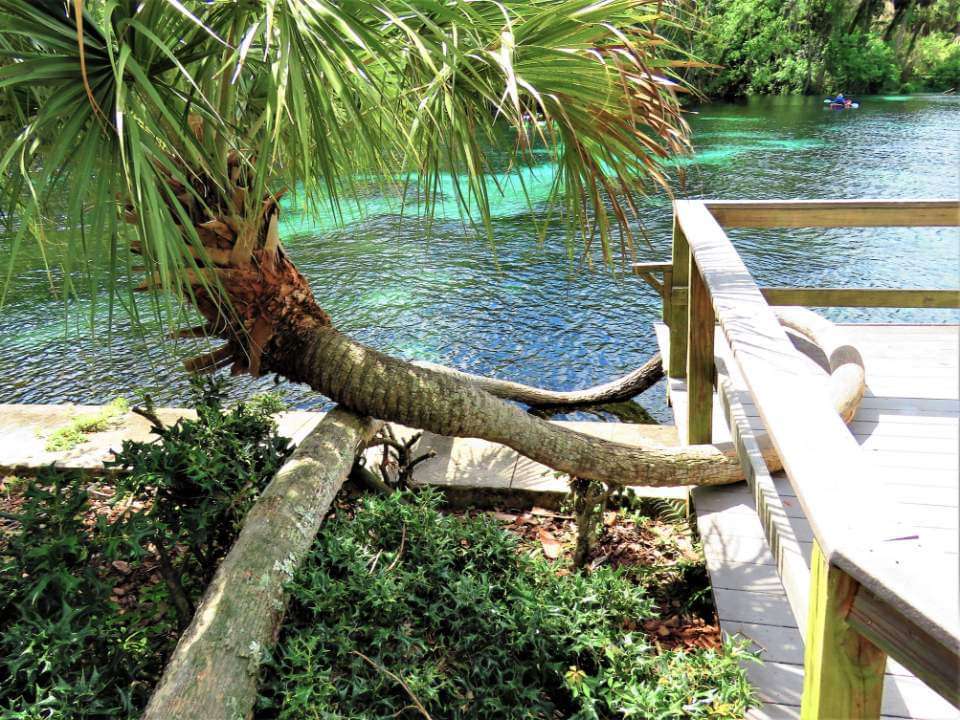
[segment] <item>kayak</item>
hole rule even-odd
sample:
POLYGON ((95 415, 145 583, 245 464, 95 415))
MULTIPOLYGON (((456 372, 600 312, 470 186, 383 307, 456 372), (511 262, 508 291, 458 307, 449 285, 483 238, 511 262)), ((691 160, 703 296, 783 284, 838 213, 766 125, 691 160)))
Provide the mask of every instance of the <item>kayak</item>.
POLYGON ((847 99, 840 101, 832 98, 824 99, 824 103, 828 105, 830 109, 840 110, 847 109, 859 109, 860 105, 858 102, 847 99))

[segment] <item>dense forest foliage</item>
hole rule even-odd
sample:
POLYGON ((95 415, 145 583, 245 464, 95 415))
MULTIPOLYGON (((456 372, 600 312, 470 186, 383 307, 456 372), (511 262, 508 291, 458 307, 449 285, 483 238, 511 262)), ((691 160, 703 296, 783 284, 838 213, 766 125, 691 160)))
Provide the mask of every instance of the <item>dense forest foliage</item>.
POLYGON ((696 10, 701 32, 696 34, 694 53, 701 59, 719 67, 712 70, 696 70, 696 83, 712 98, 764 93, 853 93, 943 91, 960 88, 960 0, 746 0, 701 0, 696 10))

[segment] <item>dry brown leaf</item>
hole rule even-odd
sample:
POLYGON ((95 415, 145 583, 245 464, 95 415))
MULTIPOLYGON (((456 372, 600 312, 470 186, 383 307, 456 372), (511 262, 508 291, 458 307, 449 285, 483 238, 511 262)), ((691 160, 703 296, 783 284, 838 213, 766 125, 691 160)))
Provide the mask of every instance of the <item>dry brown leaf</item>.
POLYGON ((539 506, 535 506, 528 512, 532 515, 541 517, 563 519, 573 519, 572 515, 558 513, 539 506))
POLYGON ((539 537, 543 550, 545 556, 550 559, 558 559, 562 553, 562 544, 555 538, 551 532, 541 527, 539 537))

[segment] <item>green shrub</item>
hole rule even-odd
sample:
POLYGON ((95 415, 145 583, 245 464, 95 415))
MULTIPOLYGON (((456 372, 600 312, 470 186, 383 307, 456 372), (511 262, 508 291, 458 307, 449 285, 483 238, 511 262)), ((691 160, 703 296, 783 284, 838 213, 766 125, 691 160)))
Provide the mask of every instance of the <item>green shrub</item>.
POLYGON ((855 32, 833 36, 826 52, 828 86, 831 93, 842 92, 847 94, 858 93, 873 93, 888 90, 895 90, 899 87, 900 77, 900 69, 893 49, 875 33, 855 32))
POLYGON ((171 553, 175 547, 185 547, 188 551, 180 569, 194 583, 194 594, 202 592, 222 558, 229 549, 247 511, 268 481, 279 469, 290 451, 288 440, 277 435, 272 415, 281 408, 275 396, 261 396, 225 412, 222 402, 223 379, 195 380, 192 388, 197 419, 182 419, 170 426, 163 427, 155 424, 153 430, 160 438, 160 443, 123 442, 122 449, 108 465, 126 471, 116 480, 119 492, 144 501, 148 510, 130 517, 128 524, 136 524, 135 534, 150 538, 162 553, 171 553))
POLYGON ((946 33, 937 33, 920 39, 917 43, 915 55, 914 73, 922 88, 938 91, 953 89, 960 89, 960 44, 946 33))
POLYGON ((189 611, 233 540, 244 514, 287 455, 288 440, 278 437, 270 414, 277 409, 275 399, 259 399, 226 412, 221 403, 221 384, 212 382, 195 385, 196 420, 182 420, 170 427, 158 428, 160 443, 124 443, 115 465, 128 473, 118 479, 114 503, 136 503, 140 511, 98 507, 116 516, 112 522, 92 508, 83 475, 50 470, 12 491, 23 494, 16 507, 19 529, 0 537, 0 717, 11 720, 137 717, 145 704, 189 611), (136 602, 122 611, 114 589, 139 575, 136 602), (157 566, 166 583, 154 578, 157 566))
POLYGON ((21 528, 0 545, 0 716, 6 718, 108 718, 133 716, 144 701, 176 636, 170 633, 172 618, 161 603, 142 602, 133 613, 120 615, 110 595, 114 585, 108 570, 111 560, 121 557, 125 538, 101 516, 91 528, 84 523, 89 497, 78 474, 48 471, 27 486, 19 513, 21 528))
POLYGON ((438 512, 439 496, 429 492, 365 499, 354 518, 342 513, 323 527, 314 548, 292 584, 292 601, 286 624, 263 686, 258 718, 357 718, 416 717, 416 702, 436 718, 741 718, 752 696, 738 663, 743 653, 732 645, 723 652, 655 652, 646 636, 635 629, 653 614, 652 601, 644 590, 621 573, 602 567, 589 574, 571 573, 545 561, 518 553, 518 540, 487 518, 463 519, 438 512))

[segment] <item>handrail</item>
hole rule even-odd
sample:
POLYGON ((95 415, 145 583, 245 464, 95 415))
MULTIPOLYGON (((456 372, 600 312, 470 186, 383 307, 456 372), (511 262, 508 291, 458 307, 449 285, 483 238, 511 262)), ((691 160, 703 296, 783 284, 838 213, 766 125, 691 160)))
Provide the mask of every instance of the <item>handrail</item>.
MULTIPOLYGON (((718 220, 751 227, 787 226, 960 224, 960 201, 770 201, 755 203, 676 200, 674 204, 673 284, 663 296, 671 330, 670 371, 686 370, 689 414, 690 442, 709 442, 712 407, 714 317, 720 326, 815 535, 802 717, 878 717, 886 652, 894 657, 955 704, 958 700, 952 670, 960 655, 960 637, 950 610, 940 605, 932 593, 918 596, 908 570, 875 550, 884 546, 876 528, 886 531, 897 526, 895 509, 881 496, 863 464, 860 448, 834 410, 823 384, 810 374, 718 220), (922 659, 930 655, 951 660, 938 669, 922 659), (899 221, 892 213, 898 210, 907 212, 899 221), (917 645, 926 646, 930 652, 918 652, 917 645)), ((898 543, 902 551, 911 542, 898 543)))
POLYGON ((735 201, 708 200, 704 202, 717 221, 726 228, 739 227, 761 228, 812 227, 875 227, 960 226, 960 201, 936 199, 910 200, 869 200, 785 200, 735 201))

